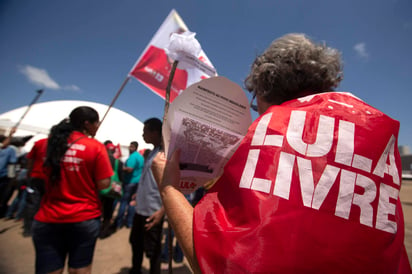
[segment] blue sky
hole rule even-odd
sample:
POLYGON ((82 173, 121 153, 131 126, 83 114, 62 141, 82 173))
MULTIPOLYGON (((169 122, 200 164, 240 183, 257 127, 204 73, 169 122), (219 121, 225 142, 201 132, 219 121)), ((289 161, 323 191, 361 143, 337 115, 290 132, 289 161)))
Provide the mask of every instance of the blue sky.
MULTIPOLYGON (((171 9, 176 9, 190 30, 197 33, 196 37, 220 75, 224 76, 241 85, 255 56, 263 51, 275 38, 290 32, 301 32, 340 50, 344 60, 344 80, 337 90, 350 92, 401 122, 399 144, 412 147, 412 107, 411 103, 412 69, 412 0, 380 0, 374 1, 352 0, 343 1, 327 0, 286 0, 192 1, 84 0, 61 1, 51 0, 1 0, 0 8, 0 113, 29 104, 35 95, 35 90, 44 87, 45 92, 38 102, 57 100, 83 100, 109 104, 133 65, 171 9)), ((133 78, 126 86, 114 106, 134 116, 142 121, 153 116, 161 118, 163 114, 163 100, 133 78)))

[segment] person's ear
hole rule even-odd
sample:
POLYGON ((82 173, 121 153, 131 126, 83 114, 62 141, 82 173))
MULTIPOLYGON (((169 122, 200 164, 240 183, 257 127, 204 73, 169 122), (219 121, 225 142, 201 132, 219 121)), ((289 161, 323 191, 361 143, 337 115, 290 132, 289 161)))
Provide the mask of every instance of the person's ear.
POLYGON ((91 123, 89 121, 85 121, 84 124, 84 130, 86 134, 90 135, 91 131, 91 123))

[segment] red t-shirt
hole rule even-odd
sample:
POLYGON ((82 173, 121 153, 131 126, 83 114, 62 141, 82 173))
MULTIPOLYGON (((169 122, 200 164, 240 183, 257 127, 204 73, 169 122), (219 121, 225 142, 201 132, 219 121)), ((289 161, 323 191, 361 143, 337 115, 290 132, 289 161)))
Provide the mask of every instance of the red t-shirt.
MULTIPOLYGON (((172 66, 168 61, 168 57, 164 50, 151 45, 142 57, 139 62, 130 73, 132 75, 138 79, 163 98, 165 98, 166 89, 168 82, 170 73, 172 66)), ((187 71, 176 68, 171 88, 170 97, 170 103, 180 94, 180 92, 186 89, 188 76, 187 71)))
POLYGON ((194 241, 196 254, 203 273, 411 273, 404 246, 404 223, 399 194, 401 182, 401 164, 397 141, 400 123, 349 94, 332 92, 291 100, 279 106, 272 106, 252 124, 242 143, 225 167, 224 174, 197 205, 194 211, 194 241))
POLYGON ((46 156, 47 148, 47 138, 44 138, 39 140, 35 142, 32 148, 26 157, 34 162, 33 163, 33 164, 31 172, 29 175, 30 177, 35 178, 46 179, 46 176, 43 169, 43 164, 46 156))
POLYGON ((68 140, 69 144, 77 139, 77 141, 70 146, 62 160, 61 179, 56 185, 52 185, 47 178, 46 183, 46 191, 42 199, 41 206, 35 217, 36 220, 43 222, 56 223, 79 222, 95 218, 101 215, 101 204, 98 195, 98 191, 96 183, 99 180, 111 177, 113 173, 109 158, 106 150, 103 144, 94 139, 89 138, 82 133, 76 131, 71 134, 68 140))

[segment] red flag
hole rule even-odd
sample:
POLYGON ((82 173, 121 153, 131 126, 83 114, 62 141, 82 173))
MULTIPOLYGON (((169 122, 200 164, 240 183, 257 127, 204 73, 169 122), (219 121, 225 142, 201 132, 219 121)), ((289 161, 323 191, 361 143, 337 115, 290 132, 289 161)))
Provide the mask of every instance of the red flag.
POLYGON ((401 163, 397 143, 399 123, 353 96, 345 93, 330 92, 289 101, 279 106, 272 106, 258 119, 253 123, 238 149, 226 165, 222 176, 197 205, 194 210, 194 242, 197 257, 202 273, 411 273, 404 246, 404 222, 399 195, 401 184, 401 163))
POLYGON ((118 143, 115 147, 113 155, 116 159, 118 159, 122 156, 120 144, 118 143))
MULTIPOLYGON (((181 18, 175 10, 172 10, 160 27, 148 45, 131 70, 129 74, 134 77, 162 98, 165 98, 165 92, 173 62, 174 60, 168 57, 164 49, 168 45, 171 34, 176 33, 181 33, 189 30, 181 18)), ((200 69, 196 68, 185 70, 177 68, 174 77, 171 88, 170 101, 171 102, 187 87, 192 84, 210 76, 211 75, 200 69)), ((210 61, 202 50, 198 58, 200 60, 210 66, 212 66, 210 61)))

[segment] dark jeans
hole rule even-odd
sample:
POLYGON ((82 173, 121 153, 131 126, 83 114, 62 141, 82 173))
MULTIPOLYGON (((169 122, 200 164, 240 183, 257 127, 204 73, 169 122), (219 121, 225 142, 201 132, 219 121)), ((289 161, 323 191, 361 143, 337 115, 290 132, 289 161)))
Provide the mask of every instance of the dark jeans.
POLYGON ((71 223, 46 223, 34 221, 32 230, 33 232, 33 241, 36 253, 36 259, 35 263, 36 273, 48 273, 63 268, 65 263, 66 258, 68 255, 68 266, 71 268, 81 268, 86 267, 92 263, 96 241, 100 228, 100 217, 81 222, 71 223))
POLYGON ((150 261, 150 274, 161 274, 161 243, 162 237, 163 219, 157 224, 148 231, 145 228, 146 220, 149 216, 144 216, 137 214, 135 214, 129 240, 131 244, 132 250, 132 269, 130 270, 130 274, 140 274, 143 259, 143 255, 145 252, 150 261))
POLYGON ((40 207, 40 203, 45 191, 45 183, 43 179, 37 178, 31 178, 26 189, 27 193, 26 200, 26 204, 24 218, 24 226, 23 224, 24 229, 23 234, 27 235, 31 235, 31 230, 34 217, 40 207))
POLYGON ((111 219, 112 219, 114 210, 114 206, 115 198, 104 196, 100 196, 101 200, 103 209, 103 222, 106 223, 104 222, 110 223, 111 219))
POLYGON ((117 217, 116 220, 116 227, 120 228, 124 223, 124 219, 126 219, 126 224, 127 228, 132 226, 135 210, 134 206, 130 206, 129 204, 131 200, 133 194, 135 194, 137 190, 138 186, 138 184, 126 184, 124 185, 123 186, 123 195, 121 199, 120 200, 120 204, 117 217), (127 216, 125 216, 125 212, 127 212, 127 216))
POLYGON ((109 236, 113 232, 111 228, 111 220, 113 216, 114 207, 116 198, 114 198, 101 195, 100 197, 102 204, 102 212, 103 222, 101 227, 101 231, 99 237, 101 238, 105 238, 109 236))
POLYGON ((0 178, 0 218, 4 217, 6 213, 7 209, 7 204, 13 192, 13 188, 12 184, 11 179, 6 176, 0 178))

